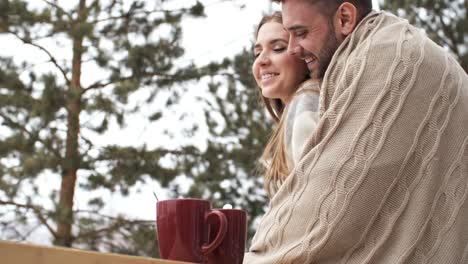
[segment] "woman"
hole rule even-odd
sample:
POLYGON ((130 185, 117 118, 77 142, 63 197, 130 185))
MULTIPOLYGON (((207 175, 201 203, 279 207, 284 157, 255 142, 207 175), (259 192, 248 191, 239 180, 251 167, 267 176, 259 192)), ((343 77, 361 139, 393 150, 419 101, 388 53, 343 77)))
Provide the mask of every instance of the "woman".
POLYGON ((265 188, 271 198, 299 160, 303 150, 316 125, 318 118, 319 81, 309 79, 309 73, 305 62, 287 52, 288 47, 289 35, 282 25, 282 17, 280 12, 276 12, 272 15, 263 17, 256 30, 256 40, 254 48, 255 61, 252 66, 253 75, 258 85, 262 99, 269 113, 277 124, 277 126, 264 151, 261 160, 265 177, 265 188))

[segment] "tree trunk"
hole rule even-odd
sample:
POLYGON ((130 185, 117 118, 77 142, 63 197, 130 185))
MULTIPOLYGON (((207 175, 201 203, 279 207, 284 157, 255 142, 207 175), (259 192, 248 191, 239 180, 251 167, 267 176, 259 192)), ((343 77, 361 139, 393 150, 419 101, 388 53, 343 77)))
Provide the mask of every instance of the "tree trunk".
POLYGON ((85 20, 85 16, 86 0, 80 0, 77 13, 78 15, 77 19, 73 24, 72 32, 73 46, 72 73, 71 84, 69 88, 67 109, 68 113, 67 124, 67 134, 65 159, 63 163, 63 170, 59 202, 57 225, 57 236, 54 244, 67 247, 71 247, 73 242, 72 228, 73 220, 73 210, 74 194, 78 170, 80 165, 79 147, 78 143, 80 127, 80 121, 79 117, 81 110, 81 99, 82 89, 80 81, 81 75, 81 63, 83 51, 83 33, 81 33, 79 27, 85 20))

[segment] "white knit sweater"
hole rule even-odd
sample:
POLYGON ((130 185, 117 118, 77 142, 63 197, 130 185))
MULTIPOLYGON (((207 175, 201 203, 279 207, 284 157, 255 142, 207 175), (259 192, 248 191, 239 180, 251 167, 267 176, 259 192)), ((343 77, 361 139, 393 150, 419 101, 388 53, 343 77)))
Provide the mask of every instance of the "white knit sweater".
POLYGON ((316 129, 319 118, 319 80, 307 80, 300 86, 288 104, 284 114, 285 114, 285 125, 284 134, 286 150, 286 156, 288 164, 288 168, 293 169, 299 161, 308 140, 316 129))

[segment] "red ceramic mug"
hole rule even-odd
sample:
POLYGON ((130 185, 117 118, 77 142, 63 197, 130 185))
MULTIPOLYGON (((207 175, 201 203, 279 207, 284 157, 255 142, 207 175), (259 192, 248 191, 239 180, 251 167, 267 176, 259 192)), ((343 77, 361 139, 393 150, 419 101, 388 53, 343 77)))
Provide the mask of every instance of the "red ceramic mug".
POLYGON ((207 262, 205 256, 213 252, 221 243, 227 231, 227 223, 226 216, 218 210, 211 210, 211 205, 208 200, 194 199, 173 199, 157 202, 157 229, 160 257, 164 259, 201 263, 207 262), (213 238, 209 243, 210 233, 210 223, 214 221, 219 224, 219 228, 217 228, 216 233, 211 234, 213 238))
MULTIPOLYGON (((227 221, 227 230, 223 240, 222 240, 221 244, 208 254, 206 256, 207 263, 214 264, 242 264, 244 256, 247 233, 247 215, 245 211, 237 209, 215 209, 225 214, 227 221)), ((215 234, 221 229, 221 223, 215 219, 210 219, 211 228, 210 241, 214 241, 216 239, 215 234)))

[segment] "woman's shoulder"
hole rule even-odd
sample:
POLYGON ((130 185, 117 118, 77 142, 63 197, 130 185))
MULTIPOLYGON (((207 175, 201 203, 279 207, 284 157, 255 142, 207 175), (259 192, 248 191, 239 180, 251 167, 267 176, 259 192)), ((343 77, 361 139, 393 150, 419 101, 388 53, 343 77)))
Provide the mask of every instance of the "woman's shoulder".
POLYGON ((287 105, 285 112, 285 120, 284 120, 286 128, 286 137, 287 139, 291 137, 292 129, 297 118, 304 115, 309 116, 314 119, 317 119, 319 110, 320 82, 315 80, 308 80, 303 82, 293 96, 287 105))
POLYGON ((321 84, 320 80, 312 79, 308 79, 300 84, 295 94, 298 95, 305 93, 314 93, 319 94, 320 92, 320 84, 321 84))
POLYGON ((294 116, 302 112, 307 111, 317 112, 319 107, 320 87, 320 82, 317 80, 307 80, 301 84, 288 104, 288 115, 294 116))

